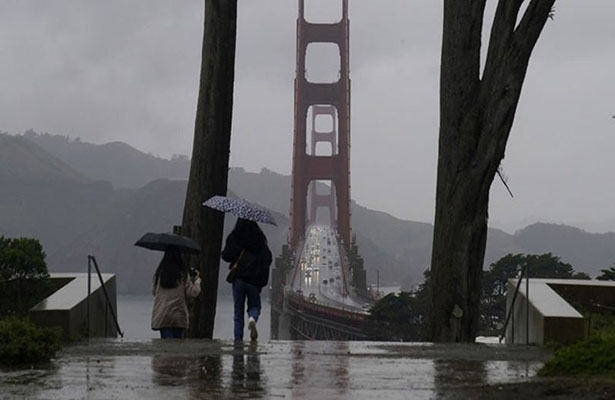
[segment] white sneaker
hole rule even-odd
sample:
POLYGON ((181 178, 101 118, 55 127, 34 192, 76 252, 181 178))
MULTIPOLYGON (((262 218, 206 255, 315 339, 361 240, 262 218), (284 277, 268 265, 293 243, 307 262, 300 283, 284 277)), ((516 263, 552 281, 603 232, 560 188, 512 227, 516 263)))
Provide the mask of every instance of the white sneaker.
POLYGON ((256 322, 254 318, 253 317, 249 317, 248 322, 248 327, 250 331, 250 337, 251 341, 256 341, 258 337, 258 332, 256 326, 256 322))

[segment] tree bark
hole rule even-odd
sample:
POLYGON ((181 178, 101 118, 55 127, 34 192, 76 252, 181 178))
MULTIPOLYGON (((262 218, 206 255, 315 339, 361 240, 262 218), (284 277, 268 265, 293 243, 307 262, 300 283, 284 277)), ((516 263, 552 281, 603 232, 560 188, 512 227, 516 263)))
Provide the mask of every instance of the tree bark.
POLYGON ((431 267, 432 285, 432 307, 429 321, 432 340, 447 342, 457 341, 474 342, 479 321, 480 289, 487 234, 488 207, 490 186, 503 157, 532 51, 551 12, 555 0, 531 0, 519 23, 517 22, 523 0, 499 0, 494 19, 482 79, 480 75, 481 36, 486 0, 445 0, 440 85, 440 123, 435 222, 431 267))
POLYGON ((204 35, 202 53, 202 61, 191 166, 183 218, 182 233, 193 238, 199 242, 201 247, 200 255, 191 257, 190 264, 199 270, 202 280, 201 294, 192 306, 189 333, 189 337, 212 338, 217 301, 220 250, 222 242, 224 214, 202 206, 203 202, 215 195, 226 195, 230 147, 232 117, 236 38, 237 0, 205 0, 204 35))

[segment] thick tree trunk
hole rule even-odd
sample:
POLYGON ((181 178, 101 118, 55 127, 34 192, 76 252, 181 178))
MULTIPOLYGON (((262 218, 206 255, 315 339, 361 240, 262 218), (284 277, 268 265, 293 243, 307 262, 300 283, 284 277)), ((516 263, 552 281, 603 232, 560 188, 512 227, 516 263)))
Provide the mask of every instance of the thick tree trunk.
POLYGON ((491 32, 487 57, 482 79, 480 75, 481 34, 486 0, 444 0, 444 23, 441 65, 439 154, 438 161, 436 204, 431 270, 433 290, 430 320, 431 333, 433 341, 474 341, 479 320, 480 288, 486 242, 489 198, 490 187, 505 150, 532 50, 550 14, 555 0, 531 0, 519 24, 517 20, 523 0, 499 0, 491 32))
POLYGON ((200 270, 202 281, 201 294, 191 309, 189 337, 212 338, 217 300, 217 291, 219 271, 219 260, 222 241, 224 217, 222 213, 203 207, 202 203, 213 195, 226 195, 229 159, 232 116, 235 60, 237 5, 237 0, 205 0, 204 35, 202 53, 202 62, 191 166, 183 218, 182 233, 195 239, 200 243, 202 251, 199 256, 191 257, 191 264, 200 270))

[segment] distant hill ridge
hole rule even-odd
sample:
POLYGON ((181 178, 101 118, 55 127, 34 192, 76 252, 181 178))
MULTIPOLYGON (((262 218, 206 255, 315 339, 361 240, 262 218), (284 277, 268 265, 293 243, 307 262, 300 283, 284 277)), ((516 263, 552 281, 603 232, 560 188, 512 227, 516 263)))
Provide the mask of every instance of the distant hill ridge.
POLYGON ((23 137, 45 149, 52 155, 63 161, 73 169, 94 180, 105 180, 111 182, 116 188, 140 188, 155 179, 187 179, 190 165, 189 157, 184 156, 176 156, 169 160, 144 153, 123 142, 112 142, 100 145, 83 142, 79 139, 72 139, 66 136, 45 134, 39 134, 32 130, 24 132, 23 137))
MULTIPOLYGON (((37 237, 43 242, 51 270, 84 270, 88 254, 95 254, 104 270, 118 274, 118 286, 121 293, 150 291, 152 273, 160 257, 160 253, 146 251, 133 246, 134 241, 145 231, 168 231, 172 225, 180 223, 187 181, 173 179, 188 174, 189 160, 184 157, 167 160, 149 155, 120 142, 102 145, 85 143, 64 137, 29 132, 21 136, 0 135, 0 235, 37 237), (110 159, 123 166, 122 174, 109 166, 110 159)), ((430 261, 433 229, 432 224, 401 220, 381 211, 371 210, 353 202, 353 227, 368 273, 368 281, 375 282, 377 269, 383 285, 402 284, 407 287, 419 283, 430 261)), ((512 235, 497 229, 489 229, 486 259, 486 265, 509 253, 538 253, 551 252, 580 270, 595 276, 615 260, 615 233, 592 234, 570 226, 539 223, 528 226, 512 235)), ((229 190, 263 205, 275 212, 280 228, 265 227, 273 252, 277 255, 287 236, 290 189, 290 177, 265 169, 258 173, 248 172, 240 168, 231 168, 229 178, 229 190)), ((233 219, 227 218, 227 230, 233 219)))
POLYGON ((0 133, 0 181, 68 181, 85 183, 88 179, 85 176, 73 169, 59 158, 53 155, 37 144, 23 137, 0 133))

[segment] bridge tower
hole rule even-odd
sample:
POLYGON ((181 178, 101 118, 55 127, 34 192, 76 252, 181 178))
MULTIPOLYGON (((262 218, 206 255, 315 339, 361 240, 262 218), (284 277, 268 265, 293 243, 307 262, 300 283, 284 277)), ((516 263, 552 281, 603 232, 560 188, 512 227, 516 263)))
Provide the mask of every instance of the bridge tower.
MULTIPOLYGON (((316 155, 317 143, 326 143, 330 146, 332 155, 337 153, 337 139, 338 133, 336 124, 337 118, 337 112, 335 107, 331 105, 325 106, 321 105, 312 106, 311 121, 311 155, 316 155), (319 116, 323 116, 327 118, 331 124, 331 130, 320 131, 316 128, 317 124, 317 120, 319 116)), ((312 181, 309 185, 309 195, 308 202, 310 206, 310 211, 308 219, 311 223, 315 223, 318 208, 327 208, 329 212, 331 226, 336 226, 336 210, 335 191, 333 185, 330 186, 328 193, 319 193, 317 189, 318 185, 316 181, 312 181)))
POLYGON ((342 16, 340 21, 331 24, 308 22, 305 17, 305 0, 299 0, 299 13, 297 21, 297 44, 296 61, 294 133, 292 183, 290 215, 290 244, 293 249, 304 238, 308 217, 308 189, 312 183, 310 202, 310 219, 315 220, 316 210, 320 207, 327 207, 345 247, 351 246, 350 174, 350 101, 348 0, 342 0, 342 16), (306 57, 308 46, 313 43, 334 43, 339 51, 339 62, 340 68, 338 81, 329 83, 320 83, 310 82, 306 74, 306 57), (333 129, 325 132, 316 131, 316 120, 320 115, 333 120, 333 129), (316 194, 316 180, 327 180, 331 182, 331 193, 322 195, 316 194), (320 142, 329 142, 332 148, 331 155, 316 155, 316 145, 320 142), (307 123, 309 110, 312 118, 311 143, 311 153, 307 153, 307 123))

